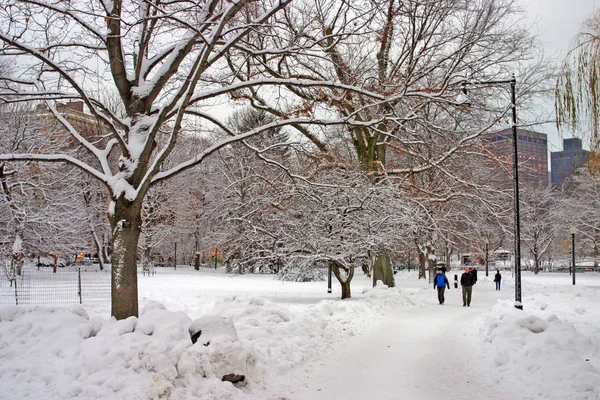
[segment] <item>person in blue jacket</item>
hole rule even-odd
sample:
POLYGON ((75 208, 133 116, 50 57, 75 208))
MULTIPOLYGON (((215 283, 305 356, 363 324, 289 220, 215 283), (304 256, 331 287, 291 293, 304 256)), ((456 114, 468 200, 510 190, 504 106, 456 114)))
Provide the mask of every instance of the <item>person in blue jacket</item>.
POLYGON ((445 301, 444 294, 446 287, 450 290, 449 282, 447 278, 443 273, 441 269, 438 269, 437 272, 436 276, 434 278, 434 289, 437 288, 439 304, 442 305, 445 301))

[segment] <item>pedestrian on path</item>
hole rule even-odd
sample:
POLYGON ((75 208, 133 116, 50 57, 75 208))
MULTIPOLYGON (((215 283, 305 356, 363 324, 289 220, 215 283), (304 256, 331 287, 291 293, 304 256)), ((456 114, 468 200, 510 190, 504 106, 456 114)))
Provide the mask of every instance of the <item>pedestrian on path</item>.
POLYGON ((474 280, 473 276, 470 271, 469 268, 465 268, 465 272, 461 276, 462 295, 463 299, 463 307, 466 306, 470 307, 471 300, 472 294, 472 288, 474 284, 474 280))
POLYGON ((496 290, 498 290, 499 291, 501 287, 501 279, 502 277, 498 269, 495 275, 494 280, 494 281, 496 284, 496 290))
POLYGON ((437 288, 439 304, 441 305, 444 304, 445 300, 444 293, 447 286, 449 290, 450 289, 449 282, 446 276, 443 272, 442 269, 438 269, 437 272, 436 276, 434 278, 434 289, 437 288))
POLYGON ((477 283, 478 278, 477 274, 478 272, 475 266, 474 268, 470 270, 471 275, 472 273, 473 279, 473 285, 477 283))

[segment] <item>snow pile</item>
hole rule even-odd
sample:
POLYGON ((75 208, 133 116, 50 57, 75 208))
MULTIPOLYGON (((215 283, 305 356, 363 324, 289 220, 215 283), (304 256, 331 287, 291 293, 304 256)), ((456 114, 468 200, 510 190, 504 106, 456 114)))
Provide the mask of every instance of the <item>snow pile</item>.
POLYGON ((597 291, 589 288, 550 287, 546 286, 536 290, 537 294, 523 298, 525 306, 523 311, 516 309, 513 301, 500 301, 486 314, 482 331, 488 346, 487 354, 491 354, 491 362, 497 367, 495 371, 500 385, 511 385, 524 379, 528 384, 522 387, 522 399, 600 399, 600 332, 597 328, 600 324, 600 310, 597 304, 597 291))
POLYGON ((147 303, 139 318, 132 317, 121 321, 89 316, 83 308, 29 307, 0 307, 0 387, 12 389, 0 393, 0 399, 40 398, 121 399, 253 399, 282 374, 320 355, 341 339, 358 334, 366 327, 399 307, 414 307, 397 289, 378 287, 366 292, 363 298, 345 301, 323 300, 316 304, 297 306, 280 304, 255 296, 229 296, 217 303, 214 309, 194 321, 182 312, 172 312, 156 302, 147 303), (246 375, 247 386, 237 389, 230 383, 221 381, 222 376, 230 373, 246 375), (195 345, 190 341, 190 331, 203 330, 195 345))
POLYGON ((191 320, 181 313, 172 313, 156 307, 139 318, 130 318, 121 321, 90 318, 82 308, 10 307, 0 309, 0 359, 0 387, 12 387, 11 393, 0 393, 0 398, 18 399, 32 396, 43 399, 58 398, 110 398, 144 399, 164 397, 173 387, 173 382, 177 375, 175 362, 189 345, 189 337, 185 327, 191 320))

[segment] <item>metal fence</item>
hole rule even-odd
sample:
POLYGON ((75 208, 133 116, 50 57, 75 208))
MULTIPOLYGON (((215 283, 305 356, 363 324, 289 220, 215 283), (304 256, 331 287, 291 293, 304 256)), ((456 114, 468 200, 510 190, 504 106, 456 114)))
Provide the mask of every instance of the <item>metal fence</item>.
POLYGON ((4 270, 0 270, 0 305, 58 305, 77 304, 106 303, 110 302, 110 280, 111 272, 109 268, 102 271, 96 266, 69 267, 59 268, 55 274, 52 268, 39 268, 35 266, 25 266, 21 275, 12 279, 4 270))

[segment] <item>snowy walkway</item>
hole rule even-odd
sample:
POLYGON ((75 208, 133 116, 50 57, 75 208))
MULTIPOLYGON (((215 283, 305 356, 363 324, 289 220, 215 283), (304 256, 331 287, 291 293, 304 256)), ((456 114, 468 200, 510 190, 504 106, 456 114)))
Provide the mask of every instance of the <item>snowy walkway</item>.
POLYGON ((431 298, 425 306, 416 310, 400 310, 392 319, 342 343, 330 354, 324 357, 325 361, 313 366, 307 366, 305 376, 297 375, 288 388, 280 388, 279 393, 295 400, 343 399, 348 400, 370 399, 385 400, 473 399, 500 400, 515 397, 502 391, 510 388, 499 388, 492 374, 493 368, 483 360, 479 332, 474 332, 474 321, 500 298, 507 299, 514 297, 513 286, 507 287, 498 293, 488 282, 487 286, 478 284, 474 287, 472 306, 463 309, 460 288, 446 291, 446 304, 439 306, 435 290, 431 289, 431 298))

